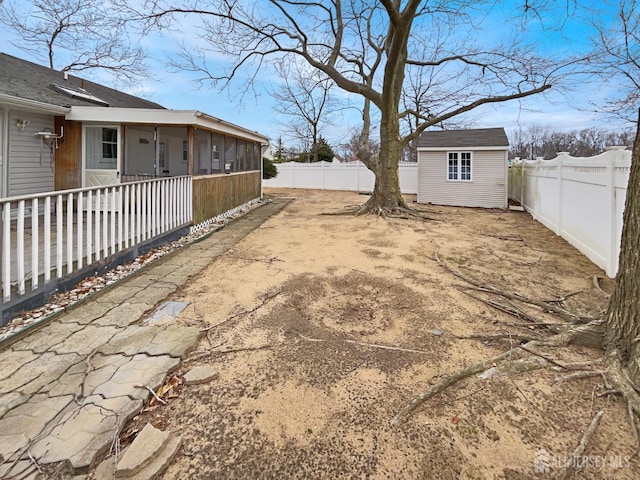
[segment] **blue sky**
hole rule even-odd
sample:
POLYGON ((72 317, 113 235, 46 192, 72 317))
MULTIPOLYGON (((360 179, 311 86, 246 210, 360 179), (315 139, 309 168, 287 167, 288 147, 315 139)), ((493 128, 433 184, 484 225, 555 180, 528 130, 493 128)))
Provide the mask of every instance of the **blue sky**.
MULTIPOLYGON (((193 83, 194 75, 187 72, 175 72, 167 68, 166 62, 177 54, 179 42, 191 43, 200 41, 190 33, 197 29, 186 27, 165 33, 162 37, 155 33, 140 39, 141 44, 151 53, 150 66, 156 80, 142 83, 130 92, 174 109, 191 109, 198 110, 267 135, 274 141, 284 133, 282 123, 272 108, 273 104, 266 87, 275 85, 278 80, 266 71, 262 73, 254 93, 249 93, 241 97, 233 93, 246 80, 241 77, 231 90, 220 91, 214 86, 199 86, 193 83)), ((598 97, 607 94, 607 88, 615 92, 616 84, 603 87, 582 80, 573 92, 568 95, 554 92, 545 95, 498 105, 481 107, 465 118, 476 127, 504 126, 509 131, 518 127, 534 124, 546 125, 553 129, 566 130, 594 127, 612 128, 609 119, 589 112, 589 101, 598 101, 598 97)), ((535 32, 538 47, 551 55, 568 51, 576 51, 587 46, 589 34, 587 26, 574 15, 563 26, 562 33, 543 29, 536 18, 530 18, 529 27, 535 32)), ((323 133, 333 146, 346 140, 347 132, 358 125, 359 116, 354 110, 348 111, 323 133)), ((489 26, 486 34, 498 38, 505 32, 500 25, 510 13, 511 6, 522 2, 499 2, 493 10, 483 16, 485 25, 489 26)), ((4 26, 0 30, 0 45, 3 52, 33 61, 43 63, 31 55, 22 51, 10 43, 19 39, 4 26)), ((99 82, 109 84, 98 77, 93 79, 99 82)), ((217 64, 214 57, 210 63, 217 64)))

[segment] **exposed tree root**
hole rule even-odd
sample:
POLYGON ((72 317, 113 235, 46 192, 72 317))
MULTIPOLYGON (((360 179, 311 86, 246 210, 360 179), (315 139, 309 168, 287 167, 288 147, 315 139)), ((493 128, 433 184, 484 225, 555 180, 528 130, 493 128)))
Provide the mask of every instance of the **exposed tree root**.
POLYGON ((191 356, 183 360, 183 363, 187 363, 192 361, 214 356, 215 355, 221 355, 233 353, 252 351, 266 350, 274 348, 282 344, 269 344, 253 347, 245 347, 233 348, 225 350, 216 350, 214 349, 222 345, 227 342, 224 342, 211 348, 210 350, 197 352, 191 356))
POLYGON ((524 240, 521 236, 517 235, 497 235, 485 233, 479 233, 484 236, 495 238, 506 241, 519 241, 524 242, 524 240))
POLYGON ((225 319, 214 324, 201 329, 202 332, 208 332, 217 327, 239 317, 250 314, 255 312, 266 304, 270 300, 282 293, 282 290, 278 290, 273 292, 266 294, 258 305, 250 309, 241 311, 228 317, 225 319))
POLYGON ((628 413, 631 429, 635 439, 636 449, 633 455, 637 455, 640 451, 640 433, 637 426, 636 420, 636 416, 632 406, 629 402, 627 405, 628 409, 628 413))
POLYGON ((601 377, 606 373, 603 371, 597 370, 599 371, 580 371, 559 377, 554 380, 555 383, 560 383, 567 382, 580 379, 596 377, 601 377))
POLYGON ((595 274, 592 278, 592 282, 595 289, 601 292, 608 297, 610 297, 610 295, 603 290, 602 289, 600 286, 599 281, 599 277, 596 275, 595 274))
MULTIPOLYGON (((417 395, 401 410, 391 420, 391 425, 396 425, 402 421, 426 401, 456 383, 471 376, 481 374, 492 368, 497 368, 499 364, 509 361, 521 348, 517 347, 491 358, 475 364, 443 377, 431 387, 417 395)), ((536 341, 532 341, 526 345, 536 344, 540 344, 536 341)), ((539 364, 535 367, 531 364, 531 369, 536 368, 542 368, 539 364)))
MULTIPOLYGON (((395 202, 391 202, 386 205, 379 205, 373 195, 368 201, 361 205, 354 206, 350 206, 342 210, 335 212, 325 212, 320 215, 351 216, 360 216, 368 214, 376 215, 386 219, 403 219, 408 220, 415 219, 423 221, 439 221, 439 219, 433 217, 426 213, 408 206, 404 201, 395 202)), ((429 212, 433 214, 438 212, 429 212)))
POLYGON ((580 461, 580 457, 582 457, 587 447, 590 440, 597 428, 604 413, 603 411, 599 411, 592 420, 588 428, 585 432, 579 444, 572 455, 573 460, 564 471, 563 475, 559 477, 562 480, 566 479, 572 472, 576 472, 580 470, 580 466, 583 462, 580 461))
POLYGON ((529 330, 546 329, 551 328, 559 331, 563 328, 573 326, 573 323, 561 323, 539 322, 533 322, 524 324, 522 323, 516 323, 503 321, 498 319, 479 316, 479 318, 492 323, 498 323, 507 327, 516 328, 520 328, 529 330))
POLYGON ((611 388, 621 391, 624 398, 636 414, 640 416, 640 397, 638 387, 631 381, 622 365, 619 354, 616 350, 611 350, 606 357, 606 377, 611 385, 611 388))
MULTIPOLYGON (((542 368, 546 364, 550 364, 565 367, 558 362, 535 352, 533 357, 519 358, 513 362, 512 358, 521 351, 531 352, 534 347, 560 347, 578 343, 577 339, 586 338, 590 339, 593 337, 584 333, 588 330, 588 325, 581 325, 544 340, 533 340, 523 345, 518 346, 487 360, 475 364, 443 377, 434 385, 417 395, 397 414, 393 418, 391 422, 393 426, 402 421, 415 410, 426 401, 452 385, 471 376, 484 374, 491 369, 496 369, 501 372, 516 373, 542 368)), ((597 331, 599 325, 592 327, 597 331)), ((599 376, 603 372, 598 372, 599 376)))
MULTIPOLYGON (((633 383, 623 366, 619 351, 609 348, 604 359, 604 365, 596 370, 586 370, 600 361, 582 362, 578 364, 564 364, 536 351, 535 347, 564 347, 572 344, 605 350, 605 319, 588 319, 574 314, 561 306, 566 299, 581 292, 571 293, 557 299, 542 301, 511 292, 505 292, 493 286, 484 284, 450 267, 439 258, 437 249, 434 256, 437 263, 458 278, 463 280, 472 286, 460 286, 464 290, 474 291, 500 296, 505 303, 500 303, 469 294, 474 298, 513 316, 527 321, 532 325, 547 324, 524 312, 508 300, 513 300, 540 308, 543 312, 556 315, 570 323, 562 325, 549 325, 549 330, 552 335, 544 339, 534 339, 491 358, 444 376, 436 383, 414 397, 391 420, 392 425, 396 425, 405 419, 426 401, 458 382, 474 375, 487 378, 496 373, 509 373, 529 371, 551 365, 564 370, 581 370, 556 379, 561 382, 596 376, 601 377, 607 391, 603 394, 621 394, 627 403, 631 427, 640 452, 640 437, 636 423, 636 416, 640 416, 640 388, 633 383), (527 352, 535 356, 513 359, 514 355, 520 356, 523 352, 527 352)), ((593 420, 574 453, 574 457, 582 455, 602 416, 600 411, 593 420)), ((479 339, 490 338, 505 338, 504 334, 486 336, 458 337, 479 339)), ((507 335, 515 341, 526 340, 527 336, 507 335)), ((594 286, 599 289, 599 284, 594 279, 594 286)))
POLYGON ((408 348, 387 345, 375 344, 348 339, 336 339, 328 340, 308 337, 299 332, 296 332, 299 337, 306 341, 317 343, 336 341, 339 342, 357 345, 370 348, 386 350, 403 352, 407 353, 426 354, 430 354, 431 352, 420 350, 408 348))
MULTIPOLYGON (((530 324, 540 324, 539 319, 528 314, 514 305, 514 304, 505 300, 504 303, 500 303, 493 300, 481 298, 480 296, 474 295, 465 290, 461 290, 467 295, 495 309, 526 321, 530 324)), ((553 328, 549 326, 548 328, 553 328)))
POLYGON ((500 334, 478 335, 458 336, 454 336, 455 339, 472 340, 488 341, 499 340, 503 340, 507 339, 514 342, 518 342, 522 343, 534 340, 539 339, 539 337, 535 337, 524 335, 515 334, 507 333, 498 333, 500 334))
POLYGON ((320 213, 320 215, 327 216, 354 216, 359 209, 359 206, 354 206, 356 207, 351 206, 344 210, 342 210, 335 212, 324 212, 320 213))
POLYGON ((472 290, 500 296, 508 300, 514 300, 540 308, 542 311, 555 314, 568 321, 575 323, 586 323, 595 319, 581 317, 559 306, 561 302, 569 296, 565 295, 559 299, 554 299, 550 301, 544 301, 535 299, 519 294, 504 291, 495 287, 476 280, 454 269, 441 259, 438 254, 438 248, 434 253, 434 258, 438 264, 458 278, 463 280, 472 286, 463 287, 467 290, 472 290))

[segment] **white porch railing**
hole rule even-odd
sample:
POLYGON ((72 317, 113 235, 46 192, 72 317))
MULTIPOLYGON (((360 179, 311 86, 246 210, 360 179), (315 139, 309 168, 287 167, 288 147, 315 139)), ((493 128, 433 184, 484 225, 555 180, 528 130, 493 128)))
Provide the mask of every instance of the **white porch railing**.
POLYGON ((52 281, 60 278, 162 234, 192 223, 192 177, 181 176, 99 187, 50 192, 28 196, 12 197, 0 199, 2 238, 1 258, 2 304, 31 291, 35 291, 52 281))

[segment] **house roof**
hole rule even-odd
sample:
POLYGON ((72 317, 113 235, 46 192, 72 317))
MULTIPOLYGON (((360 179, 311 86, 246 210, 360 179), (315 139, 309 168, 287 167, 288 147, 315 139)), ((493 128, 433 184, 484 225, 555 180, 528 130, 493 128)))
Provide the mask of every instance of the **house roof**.
POLYGON ((481 129, 448 130, 440 131, 426 131, 421 134, 418 143, 418 148, 433 149, 463 148, 482 147, 501 147, 503 149, 509 146, 509 142, 505 132, 504 128, 485 128, 481 129))
POLYGON ((66 79, 64 73, 0 52, 0 94, 21 99, 28 100, 61 107, 86 106, 103 106, 127 108, 165 109, 161 105, 81 78, 69 74, 66 79))
POLYGON ((68 74, 67 79, 63 73, 0 52, 0 102, 20 105, 20 107, 53 114, 64 115, 67 120, 119 123, 131 123, 157 125, 189 125, 268 144, 269 138, 259 133, 194 110, 170 110, 156 103, 68 74))
POLYGON ((182 125, 188 125, 204 129, 264 143, 268 142, 269 138, 259 133, 212 116, 196 110, 149 109, 141 108, 106 108, 98 106, 90 107, 75 107, 64 116, 68 120, 87 122, 119 123, 126 119, 126 123, 142 125, 167 125, 171 126, 182 125))

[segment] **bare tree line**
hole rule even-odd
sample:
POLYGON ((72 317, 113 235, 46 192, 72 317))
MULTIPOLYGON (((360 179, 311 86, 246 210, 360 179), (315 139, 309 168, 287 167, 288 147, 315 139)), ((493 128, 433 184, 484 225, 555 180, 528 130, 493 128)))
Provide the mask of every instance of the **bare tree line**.
POLYGON ((532 125, 524 127, 520 127, 509 134, 511 158, 517 157, 523 159, 535 159, 539 157, 550 159, 556 157, 559 152, 566 152, 575 157, 591 157, 604 152, 607 147, 618 146, 631 147, 634 139, 634 133, 632 129, 610 131, 602 128, 589 128, 564 132, 554 130, 549 127, 538 125, 532 125))

